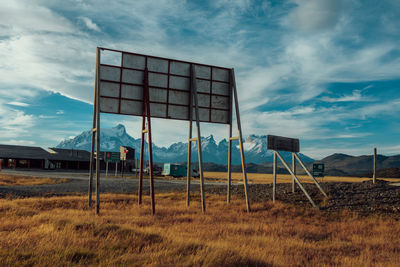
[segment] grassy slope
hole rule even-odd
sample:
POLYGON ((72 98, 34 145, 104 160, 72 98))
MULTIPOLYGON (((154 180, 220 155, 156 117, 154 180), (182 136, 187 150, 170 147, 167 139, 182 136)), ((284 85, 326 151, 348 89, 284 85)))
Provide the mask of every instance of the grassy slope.
POLYGON ((247 214, 244 210, 244 203, 240 200, 234 200, 230 206, 226 205, 223 197, 209 196, 206 215, 201 213, 198 197, 194 197, 191 209, 185 208, 185 194, 170 193, 157 195, 157 214, 151 217, 148 198, 140 209, 136 203, 136 197, 123 195, 102 195, 101 216, 95 216, 94 211, 87 209, 87 198, 78 196, 45 198, 37 198, 10 200, 0 199, 0 265, 43 265, 52 266, 61 264, 96 265, 110 265, 217 266, 247 265, 256 266, 352 265, 361 266, 371 265, 384 266, 396 266, 400 257, 400 224, 391 218, 361 217, 353 213, 325 214, 309 209, 297 208, 280 203, 258 203, 253 205, 254 212, 247 214))

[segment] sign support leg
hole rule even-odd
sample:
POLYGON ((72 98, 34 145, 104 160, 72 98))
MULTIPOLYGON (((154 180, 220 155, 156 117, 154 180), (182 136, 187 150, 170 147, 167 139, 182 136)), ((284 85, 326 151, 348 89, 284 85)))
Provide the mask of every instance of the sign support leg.
MULTIPOLYGON (((189 110, 188 114, 189 120, 189 126, 188 145, 188 149, 187 168, 187 195, 186 204, 188 208, 190 204, 190 197, 191 177, 191 163, 192 143, 192 130, 193 110, 193 99, 192 90, 190 90, 189 93, 189 110)), ((192 87, 194 83, 193 80, 193 76, 192 78, 192 82, 191 87, 192 87)))
POLYGON ((276 198, 276 188, 277 172, 277 158, 276 151, 273 151, 273 202, 275 202, 276 198))
POLYGON ((247 175, 246 171, 245 162, 244 148, 243 147, 242 132, 241 125, 239 108, 238 103, 238 99, 236 85, 234 71, 232 68, 231 73, 231 83, 232 85, 235 104, 236 119, 237 123, 238 133, 238 138, 240 149, 241 158, 242 170, 243 177, 244 191, 246 200, 246 204, 247 212, 250 212, 250 205, 248 191, 247 175))
POLYGON ((318 207, 314 202, 308 193, 302 185, 295 174, 292 171, 281 156, 278 151, 275 151, 276 154, 279 158, 282 163, 289 172, 293 177, 300 188, 306 196, 312 205, 313 207, 318 208, 318 207))
MULTIPOLYGON (((296 163, 295 154, 296 153, 292 152, 292 170, 295 175, 296 173, 296 163)), ((294 194, 295 190, 295 181, 293 177, 292 178, 292 191, 294 194)))
POLYGON ((297 154, 298 153, 293 153, 294 155, 308 175, 314 182, 323 195, 327 198, 328 198, 328 195, 326 193, 315 178, 314 177, 308 170, 300 158, 297 154))
POLYGON ((196 72, 195 68, 192 64, 191 67, 191 80, 194 95, 195 109, 196 124, 197 136, 198 158, 199 164, 200 184, 202 212, 205 213, 206 209, 205 198, 204 183, 204 179, 202 161, 202 152, 201 143, 200 122, 199 113, 198 102, 197 85, 196 76, 196 72))
POLYGON ((88 200, 88 204, 90 208, 92 205, 92 200, 93 180, 93 173, 94 157, 95 135, 95 134, 97 130, 96 125, 97 111, 98 113, 97 106, 98 108, 97 104, 98 96, 97 98, 98 87, 99 69, 100 57, 100 53, 99 48, 96 48, 96 65, 95 78, 95 82, 93 108, 93 124, 91 134, 91 152, 90 156, 89 173, 89 179, 88 200))
POLYGON ((97 124, 96 127, 96 212, 97 216, 99 214, 100 206, 100 159, 101 155, 100 146, 100 119, 99 98, 99 88, 97 85, 96 102, 96 110, 97 108, 96 117, 97 124))
POLYGON ((143 174, 144 148, 145 127, 145 117, 143 114, 142 119, 142 128, 141 139, 140 158, 140 165, 139 176, 138 195, 138 203, 139 205, 142 204, 142 196, 143 178, 143 174))
POLYGON ((148 74, 148 70, 146 66, 144 74, 144 95, 143 93, 144 98, 142 118, 141 148, 140 155, 140 171, 139 180, 138 197, 138 201, 140 205, 142 202, 142 195, 143 179, 144 149, 144 142, 145 134, 148 133, 148 143, 149 165, 150 192, 151 202, 152 214, 155 215, 155 207, 154 188, 153 165, 152 145, 151 126, 151 121, 150 106, 149 95, 148 74), (146 127, 146 121, 147 123, 147 130, 146 127))
POLYGON ((373 184, 377 183, 376 182, 376 170, 377 154, 377 148, 374 148, 373 164, 373 184))
POLYGON ((231 199, 231 158, 232 150, 231 152, 232 144, 232 122, 230 122, 229 126, 229 130, 228 147, 228 163, 227 170, 228 174, 227 189, 227 203, 230 203, 231 199))
MULTIPOLYGON (((187 168, 187 199, 186 204, 188 208, 190 204, 190 192, 191 174, 191 157, 192 135, 192 121, 190 116, 189 121, 189 134, 188 149, 187 168)), ((189 113, 191 117, 191 112, 189 112, 189 113)))

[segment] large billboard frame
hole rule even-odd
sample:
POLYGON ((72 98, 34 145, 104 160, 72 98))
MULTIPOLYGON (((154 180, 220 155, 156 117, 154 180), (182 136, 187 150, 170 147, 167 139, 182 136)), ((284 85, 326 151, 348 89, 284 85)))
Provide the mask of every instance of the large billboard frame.
MULTIPOLYGON (((191 178, 190 174, 192 142, 196 142, 198 150, 198 157, 202 211, 206 212, 202 153, 201 144, 200 122, 225 124, 229 126, 228 147, 227 199, 230 204, 231 194, 231 159, 232 141, 237 140, 239 142, 246 206, 248 213, 250 209, 246 170, 238 99, 234 69, 227 68, 185 61, 133 53, 119 50, 97 47, 96 52, 96 64, 94 94, 92 138, 89 178, 89 208, 92 204, 92 194, 94 167, 95 161, 96 183, 96 214, 99 214, 100 206, 100 169, 99 158, 95 158, 96 152, 100 150, 100 113, 111 113, 138 116, 142 117, 139 184, 138 189, 138 203, 142 205, 144 146, 145 135, 148 134, 149 173, 152 214, 155 214, 154 181, 151 128, 151 118, 180 119, 187 120, 189 124, 187 174, 187 206, 190 206, 190 194, 191 178), (165 85, 156 80, 152 74, 168 76, 167 91, 175 89, 169 87, 171 76, 189 79, 189 87, 182 86, 182 91, 187 91, 187 110, 183 111, 181 115, 171 113, 172 117, 168 115, 169 105, 173 106, 177 103, 169 103, 168 95, 165 103, 167 112, 163 116, 153 104, 164 104, 164 102, 156 103, 152 97, 152 88, 162 90, 165 85), (121 112, 122 102, 122 88, 124 84, 141 88, 137 92, 141 93, 141 97, 131 101, 132 106, 128 107, 132 112, 128 114, 121 112), (101 59, 102 51, 121 53, 121 62, 119 67, 102 64, 101 59), (131 55, 145 59, 145 66, 141 65, 139 69, 124 67, 124 55, 131 55), (116 70, 110 77, 114 77, 114 82, 119 84, 119 92, 117 86, 105 86, 103 82, 107 82, 102 72, 104 66, 108 68, 119 68, 120 79, 116 70), (123 73, 124 69, 135 71, 132 75, 143 72, 143 81, 137 80, 137 84, 124 83, 123 73), (149 69, 148 58, 159 60, 159 62, 168 62, 168 74, 149 69), (175 62, 191 67, 185 70, 190 75, 171 74, 170 63, 175 62), (117 111, 115 108, 116 101, 112 102, 111 106, 104 106, 104 94, 115 94, 108 98, 118 99, 117 111), (232 137, 233 119, 233 105, 235 109, 238 136, 232 137), (206 106, 202 106, 205 102, 200 99, 199 95, 205 95, 209 97, 209 113, 205 113, 206 106), (199 83, 202 87, 205 82, 209 82, 210 88, 209 92, 199 92, 199 83), (196 121, 196 137, 192 136, 192 121, 196 121), (203 73, 205 69, 211 70, 209 76, 203 73), (222 78, 224 81, 213 78, 213 74, 222 78), (218 89, 217 93, 213 93, 213 84, 218 89), (159 88, 154 87, 154 83, 159 83, 159 88), (219 105, 219 107, 212 106, 214 104, 219 105), (227 89, 228 94, 223 90, 227 89), (226 83, 226 87, 221 85, 226 83), (213 101, 218 99, 223 101, 213 101), (157 112, 154 116, 153 111, 157 112), (117 93, 119 98, 115 97, 117 93), (208 114, 207 118, 204 114, 208 114)), ((184 84, 188 84, 186 80, 184 84)))

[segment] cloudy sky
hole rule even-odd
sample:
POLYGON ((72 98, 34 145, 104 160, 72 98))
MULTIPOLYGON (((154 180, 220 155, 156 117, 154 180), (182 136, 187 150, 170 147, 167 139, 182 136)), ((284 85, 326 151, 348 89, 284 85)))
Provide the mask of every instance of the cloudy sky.
MULTIPOLYGON (((61 141, 91 128, 95 56, 95 51, 98 46, 235 68, 244 135, 255 134, 260 135, 273 134, 300 138, 302 152, 317 159, 335 152, 340 152, 354 155, 371 154, 373 147, 378 147, 378 152, 387 155, 400 153, 400 124, 398 117, 400 110, 400 0, 369 1, 365 0, 322 0, 256 1, 249 0, 191 1, 154 0, 138 1, 116 0, 112 1, 56 0, 0 1, 0 143, 30 145, 46 147, 57 145, 61 141)), ((177 141, 187 141, 187 122, 153 119, 153 139, 156 144, 165 146, 177 141)), ((112 127, 122 122, 133 137, 139 137, 140 127, 139 118, 113 115, 102 115, 102 127, 112 127)), ((227 126, 203 124, 202 135, 214 134, 218 142, 228 134, 227 126)))

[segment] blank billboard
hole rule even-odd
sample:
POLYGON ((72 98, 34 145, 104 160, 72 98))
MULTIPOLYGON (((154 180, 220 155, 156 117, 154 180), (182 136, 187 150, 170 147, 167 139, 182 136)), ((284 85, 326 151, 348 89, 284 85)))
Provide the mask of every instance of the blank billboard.
MULTIPOLYGON (((141 116, 143 107, 144 77, 146 66, 148 70, 149 96, 151 117, 170 119, 189 120, 189 99, 191 87, 191 65, 195 69, 200 121, 226 124, 230 123, 232 94, 231 85, 231 69, 171 59, 101 48, 101 50, 115 53, 117 58, 111 63, 104 63, 100 56, 99 72, 100 112, 141 116)), ((193 107, 193 119, 195 119, 195 112, 193 107)))

